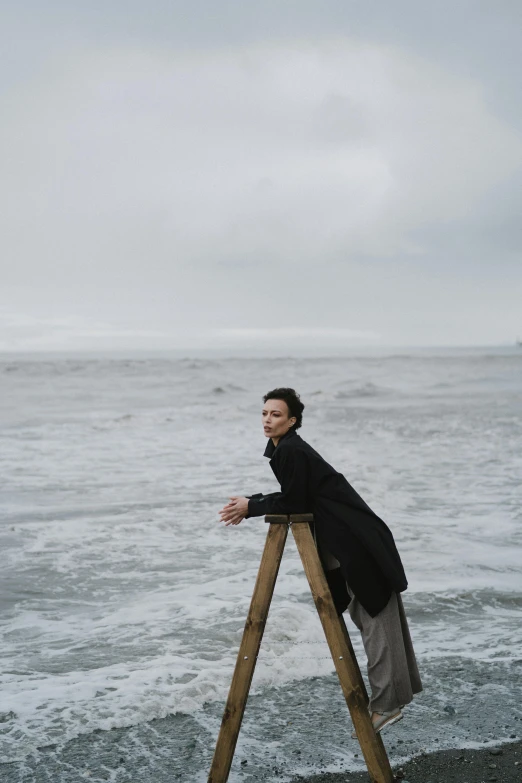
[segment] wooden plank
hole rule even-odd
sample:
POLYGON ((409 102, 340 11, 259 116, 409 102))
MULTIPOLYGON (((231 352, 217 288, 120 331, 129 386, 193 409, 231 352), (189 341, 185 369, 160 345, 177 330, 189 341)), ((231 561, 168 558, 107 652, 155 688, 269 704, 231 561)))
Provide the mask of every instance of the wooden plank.
POLYGON ((273 524, 274 523, 280 524, 284 523, 286 524, 296 522, 313 522, 314 519, 313 514, 308 513, 304 514, 281 514, 265 515, 265 522, 273 524))
POLYGON ((382 740, 374 731, 368 709, 368 699, 352 646, 346 642, 349 637, 345 624, 338 617, 309 525, 304 523, 294 523, 291 527, 329 647, 345 698, 359 741, 372 783, 393 783, 394 778, 382 740))
MULTIPOLYGON (((338 615, 338 617, 345 640, 350 653, 350 655, 359 686, 364 695, 366 705, 369 706, 369 700, 366 688, 360 669, 351 641, 343 615, 338 615)), ((377 744, 381 747, 383 752, 386 753, 381 734, 377 732, 376 737, 377 744)))
POLYGON ((268 530, 265 546, 246 622, 220 730, 207 783, 226 783, 229 773, 262 638, 288 532, 288 526, 279 524, 271 524, 268 530))
POLYGON ((288 525, 289 521, 289 515, 285 514, 279 515, 273 514, 275 515, 265 515, 265 523, 276 524, 284 524, 288 525))

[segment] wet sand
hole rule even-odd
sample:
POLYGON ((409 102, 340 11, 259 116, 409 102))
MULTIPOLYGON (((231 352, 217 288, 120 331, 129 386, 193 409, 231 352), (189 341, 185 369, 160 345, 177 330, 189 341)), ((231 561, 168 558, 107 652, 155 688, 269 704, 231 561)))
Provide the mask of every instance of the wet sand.
MULTIPOLYGON (((522 783, 522 741, 518 740, 514 742, 496 747, 476 749, 464 749, 447 750, 423 754, 394 769, 397 783, 469 783, 522 783)), ((369 777, 366 772, 338 773, 317 775, 312 777, 296 776, 291 783, 368 783, 369 777)))
MULTIPOLYGON (((426 687, 405 710, 405 719, 383 732, 383 739, 396 779, 405 783, 522 783, 522 661, 474 661, 450 658, 423 661, 423 677, 426 687), (399 777, 401 767, 405 777, 399 777)), ((358 742, 350 738, 352 725, 336 674, 324 677, 311 678, 250 695, 229 779, 235 783, 370 783, 358 742)), ((196 721, 192 715, 174 714, 135 726, 92 731, 62 742, 38 747, 22 760, 0 764, 1 783, 72 783, 88 780, 92 783, 202 783, 207 779, 223 709, 222 701, 208 703, 196 721), (201 731, 202 722, 212 725, 212 730, 201 731)), ((9 731, 9 720, 0 726, 5 731, 9 731)))

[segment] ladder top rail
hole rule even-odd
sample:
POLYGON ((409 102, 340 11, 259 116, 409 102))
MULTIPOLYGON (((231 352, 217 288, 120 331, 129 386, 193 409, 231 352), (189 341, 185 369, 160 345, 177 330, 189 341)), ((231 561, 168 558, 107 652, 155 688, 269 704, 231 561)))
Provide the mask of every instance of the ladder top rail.
POLYGON ((265 515, 265 523, 276 524, 310 523, 314 521, 314 515, 310 512, 305 514, 293 514, 271 515, 265 515))

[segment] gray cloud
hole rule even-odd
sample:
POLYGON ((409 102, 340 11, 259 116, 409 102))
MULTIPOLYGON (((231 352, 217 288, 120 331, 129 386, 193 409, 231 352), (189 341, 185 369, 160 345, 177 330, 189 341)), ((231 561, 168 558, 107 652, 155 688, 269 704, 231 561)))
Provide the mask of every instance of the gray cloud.
MULTIPOLYGON (((49 53, 42 38, 29 36, 39 72, 20 71, 8 88, 9 114, 0 131, 0 148, 4 153, 0 219, 4 241, 0 302, 5 316, 1 348, 34 347, 35 339, 16 327, 16 317, 41 319, 40 346, 70 342, 79 346, 146 343, 154 347, 224 342, 274 341, 263 329, 281 327, 280 339, 290 343, 314 327, 320 344, 328 340, 402 342, 476 342, 509 339, 518 326, 520 228, 522 136, 517 118, 504 105, 511 83, 492 101, 492 73, 503 75, 496 48, 486 57, 479 47, 491 15, 475 7, 463 51, 455 52, 456 28, 470 10, 468 4, 453 6, 454 26, 446 40, 441 38, 441 17, 424 7, 425 30, 419 39, 419 7, 393 28, 384 3, 375 19, 361 7, 348 19, 345 4, 328 3, 320 25, 317 6, 303 4, 289 16, 298 23, 293 35, 273 4, 252 10, 249 25, 238 4, 230 3, 228 23, 206 15, 183 17, 159 3, 143 28, 139 7, 131 3, 122 26, 109 13, 102 36, 96 10, 82 10, 83 26, 66 10, 52 4, 47 18, 60 19, 62 39, 49 53), (176 44, 168 44, 160 21, 179 19, 176 44), (483 305, 491 312, 491 324, 484 323, 483 305), (488 284, 488 301, 476 283, 488 284)), ((502 28, 509 27, 516 7, 505 3, 502 28)))

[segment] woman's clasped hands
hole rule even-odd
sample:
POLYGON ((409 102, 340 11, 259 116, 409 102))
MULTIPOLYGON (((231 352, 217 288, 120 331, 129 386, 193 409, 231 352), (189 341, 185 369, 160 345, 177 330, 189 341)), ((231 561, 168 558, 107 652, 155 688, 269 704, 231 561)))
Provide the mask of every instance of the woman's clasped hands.
POLYGON ((221 521, 225 522, 225 526, 239 524, 245 517, 248 513, 248 498, 239 496, 233 496, 229 498, 229 502, 223 507, 219 513, 221 521))

